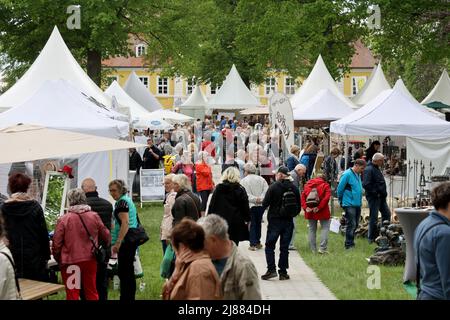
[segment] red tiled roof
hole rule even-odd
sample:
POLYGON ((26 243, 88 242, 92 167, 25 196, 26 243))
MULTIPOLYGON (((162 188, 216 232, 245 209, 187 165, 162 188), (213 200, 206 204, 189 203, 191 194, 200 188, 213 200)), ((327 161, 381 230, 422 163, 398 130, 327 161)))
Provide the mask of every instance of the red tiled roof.
POLYGON ((359 40, 354 43, 355 51, 356 49, 355 53, 352 58, 352 62, 351 63, 350 68, 373 68, 378 60, 374 58, 374 57, 369 49, 359 40))

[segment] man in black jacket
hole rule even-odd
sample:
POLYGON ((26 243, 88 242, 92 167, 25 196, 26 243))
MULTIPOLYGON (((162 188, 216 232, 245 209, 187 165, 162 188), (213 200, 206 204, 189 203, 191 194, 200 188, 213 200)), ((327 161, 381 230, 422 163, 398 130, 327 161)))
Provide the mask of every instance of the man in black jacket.
POLYGON ((294 228, 292 216, 283 216, 281 212, 282 207, 283 197, 286 192, 290 191, 294 194, 296 207, 296 213, 300 212, 300 195, 299 191, 290 180, 288 168, 283 166, 278 169, 276 176, 276 182, 270 186, 263 200, 263 209, 269 207, 267 218, 268 218, 268 225, 265 249, 266 258, 268 269, 266 273, 261 277, 264 281, 277 276, 275 261, 275 245, 280 236, 280 255, 278 264, 279 270, 279 280, 286 280, 290 278, 287 272, 288 266, 289 245, 294 228))
POLYGON ((153 143, 153 140, 154 139, 150 138, 147 140, 148 146, 145 150, 143 155, 143 159, 142 168, 145 169, 159 169, 160 163, 161 160, 163 155, 161 150, 153 143))
POLYGON ((386 183, 383 174, 380 169, 384 162, 384 156, 380 153, 375 153, 372 158, 372 160, 367 166, 364 171, 363 178, 363 186, 365 190, 365 195, 369 205, 370 213, 368 236, 369 243, 374 242, 378 235, 377 232, 378 213, 380 210, 382 217, 382 221, 386 220, 390 221, 391 217, 391 213, 386 200, 387 196, 386 183))
MULTIPOLYGON (((90 178, 83 179, 83 181, 81 186, 86 195, 88 205, 90 206, 92 211, 96 212, 100 217, 103 223, 108 229, 111 233, 111 225, 113 208, 111 203, 104 199, 99 197, 97 190, 96 184, 94 180, 90 178)), ((104 263, 97 263, 97 272, 96 279, 98 295, 100 300, 107 300, 108 281, 107 274, 107 269, 108 263, 110 256, 110 250, 107 250, 108 254, 104 263)), ((100 242, 101 245, 105 246, 105 244, 100 242)))

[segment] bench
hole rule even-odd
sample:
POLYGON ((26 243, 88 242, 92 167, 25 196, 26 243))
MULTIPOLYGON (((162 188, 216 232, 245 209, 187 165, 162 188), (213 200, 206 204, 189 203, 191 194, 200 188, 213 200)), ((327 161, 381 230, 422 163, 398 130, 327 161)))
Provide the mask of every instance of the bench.
POLYGON ((43 298, 58 292, 66 290, 64 285, 52 283, 44 282, 19 278, 19 283, 21 294, 23 300, 35 300, 43 298))

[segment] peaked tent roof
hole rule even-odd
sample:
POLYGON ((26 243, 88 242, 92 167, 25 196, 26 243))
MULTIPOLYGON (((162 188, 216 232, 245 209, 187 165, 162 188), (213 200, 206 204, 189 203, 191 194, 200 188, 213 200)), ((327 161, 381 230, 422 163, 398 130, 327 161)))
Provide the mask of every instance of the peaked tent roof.
POLYGON ((102 91, 89 77, 77 62, 71 53, 60 34, 58 28, 55 26, 47 42, 39 55, 24 75, 8 90, 0 96, 0 108, 11 108, 22 104, 34 94, 42 85, 47 80, 51 80, 62 79, 70 81, 77 89, 108 107, 111 105, 111 101, 106 97, 102 91))
POLYGON ((144 107, 147 111, 152 112, 162 108, 162 106, 159 101, 155 98, 149 90, 139 79, 135 72, 133 71, 128 78, 124 86, 124 89, 127 94, 139 104, 144 107))
POLYGON ((188 98, 180 107, 180 109, 190 109, 202 107, 204 108, 207 104, 207 100, 203 94, 199 86, 196 86, 192 93, 191 94, 188 98))
POLYGON ((315 96, 309 100, 300 108, 295 109, 293 113, 294 120, 316 120, 333 121, 342 118, 355 111, 346 104, 339 98, 329 89, 321 89, 315 96))
POLYGON ((357 95, 353 97, 352 102, 357 105, 361 106, 366 104, 376 97, 380 93, 385 90, 391 89, 391 87, 387 81, 383 72, 382 67, 380 62, 373 71, 370 77, 365 84, 363 88, 359 91, 357 95))
MULTIPOLYGON (((415 102, 418 102, 410 92, 407 88, 402 79, 400 77, 396 82, 394 86, 394 88, 399 90, 415 102)), ((425 110, 426 110, 432 114, 432 115, 440 118, 444 120, 445 120, 445 114, 442 113, 431 108, 429 108, 425 106, 423 106, 425 110)))
POLYGON ((5 127, 15 125, 18 123, 24 123, 43 126, 54 129, 66 130, 96 135, 113 138, 125 137, 128 135, 129 125, 125 122, 113 120, 107 117, 99 108, 99 107, 66 81, 62 80, 46 80, 40 88, 24 103, 0 114, 0 127, 5 127))
POLYGON ((212 97, 206 106, 210 109, 224 109, 228 110, 245 109, 252 107, 256 107, 262 105, 255 96, 251 92, 247 87, 240 76, 234 64, 233 64, 232 68, 218 91, 213 98, 212 97))
POLYGON ((320 90, 324 89, 328 89, 332 92, 346 104, 352 108, 357 108, 339 89, 330 74, 320 54, 315 65, 308 77, 303 83, 303 84, 297 92, 291 99, 291 104, 293 109, 301 107, 309 100, 317 94, 320 90))
POLYGON ((434 102, 439 102, 445 105, 445 107, 450 107, 450 78, 448 74, 447 70, 443 70, 441 76, 435 86, 425 99, 420 103, 425 104, 430 104, 434 102))
POLYGON ((440 119, 432 115, 417 102, 412 100, 397 88, 385 90, 369 103, 346 117, 336 121, 331 122, 330 132, 337 133, 343 135, 360 135, 371 136, 378 135, 405 136, 430 140, 450 137, 450 123, 440 119))

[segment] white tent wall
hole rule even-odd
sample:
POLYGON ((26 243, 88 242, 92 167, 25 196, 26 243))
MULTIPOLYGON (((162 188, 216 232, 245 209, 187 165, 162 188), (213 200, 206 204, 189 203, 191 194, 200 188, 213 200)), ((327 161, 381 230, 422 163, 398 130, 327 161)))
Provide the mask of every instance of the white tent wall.
POLYGON ((7 196, 7 192, 8 176, 9 171, 11 167, 11 164, 0 164, 0 193, 6 196, 7 196))

